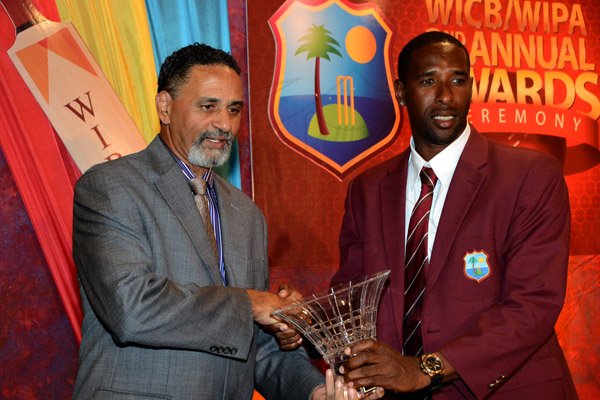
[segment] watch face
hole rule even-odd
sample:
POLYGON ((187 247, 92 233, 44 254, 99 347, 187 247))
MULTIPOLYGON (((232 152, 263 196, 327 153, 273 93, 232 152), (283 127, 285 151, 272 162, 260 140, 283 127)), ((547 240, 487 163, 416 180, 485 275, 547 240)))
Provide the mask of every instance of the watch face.
POLYGON ((440 358, 433 354, 432 354, 425 356, 423 360, 424 367, 427 371, 428 373, 435 374, 442 373, 443 371, 443 366, 442 362, 440 358))

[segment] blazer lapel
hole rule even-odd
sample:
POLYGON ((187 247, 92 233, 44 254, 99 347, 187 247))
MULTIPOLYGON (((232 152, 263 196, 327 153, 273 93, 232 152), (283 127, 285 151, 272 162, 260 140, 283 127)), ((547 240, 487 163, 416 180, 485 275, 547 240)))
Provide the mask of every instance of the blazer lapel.
POLYGON ((212 250, 212 246, 207 233, 203 226, 201 218, 197 210, 193 195, 186 178, 178 165, 171 156, 163 143, 157 138, 152 144, 151 157, 155 157, 155 164, 162 175, 155 182, 156 187, 191 239, 196 251, 203 262, 212 279, 212 284, 221 284, 221 279, 218 265, 212 250), (158 139, 159 143, 155 143, 158 139))
POLYGON ((222 236, 227 241, 223 244, 223 248, 225 263, 225 267, 228 286, 240 287, 244 285, 246 281, 246 268, 236 268, 239 264, 236 260, 236 254, 232 254, 230 249, 243 248, 234 244, 237 243, 244 243, 247 239, 247 234, 239 222, 245 220, 245 216, 241 214, 238 208, 234 204, 232 190, 226 185, 221 177, 214 175, 215 188, 217 192, 218 204, 222 236))
POLYGON ((487 164, 488 154, 487 140, 472 128, 469 139, 460 158, 453 176, 445 202, 432 252, 427 279, 427 289, 431 290, 445 265, 451 248, 461 227, 462 223, 487 175, 481 168, 487 164))
MULTIPOLYGON (((396 293, 404 293, 404 263, 405 241, 405 205, 407 170, 409 151, 407 150, 397 157, 399 162, 390 167, 387 177, 380 183, 381 215, 381 221, 385 253, 388 265, 386 266, 391 270, 390 277, 390 289, 396 293)), ((398 331, 398 340, 400 340, 400 334, 403 323, 403 309, 399 305, 392 301, 393 313, 395 321, 397 327, 401 327, 398 331)))

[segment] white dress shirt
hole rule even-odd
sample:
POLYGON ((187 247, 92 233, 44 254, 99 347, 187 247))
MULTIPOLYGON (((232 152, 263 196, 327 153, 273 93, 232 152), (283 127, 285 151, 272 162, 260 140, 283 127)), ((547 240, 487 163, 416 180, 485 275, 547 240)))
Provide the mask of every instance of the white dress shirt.
POLYGON ((434 188, 431 211, 429 216, 428 237, 428 258, 430 257, 433 247, 438 226, 450 184, 456 167, 470 134, 470 126, 468 123, 466 128, 458 138, 437 155, 427 162, 419 155, 415 148, 414 141, 412 136, 410 142, 410 152, 406 185, 405 228, 405 242, 406 240, 411 214, 414 206, 419 197, 421 189, 421 182, 419 174, 423 166, 427 166, 432 168, 438 180, 434 188))

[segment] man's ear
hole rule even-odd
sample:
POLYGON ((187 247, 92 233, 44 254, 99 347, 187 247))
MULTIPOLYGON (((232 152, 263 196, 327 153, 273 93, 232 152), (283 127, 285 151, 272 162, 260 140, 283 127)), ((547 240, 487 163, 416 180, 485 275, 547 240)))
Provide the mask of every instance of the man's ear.
POLYGON ((404 94, 404 87, 402 83, 401 83, 399 79, 394 80, 395 95, 398 102, 398 103, 401 107, 405 105, 404 94))
POLYGON ((167 125, 170 124, 170 117, 172 101, 170 94, 166 91, 163 90, 156 95, 155 100, 156 108, 161 124, 167 125))

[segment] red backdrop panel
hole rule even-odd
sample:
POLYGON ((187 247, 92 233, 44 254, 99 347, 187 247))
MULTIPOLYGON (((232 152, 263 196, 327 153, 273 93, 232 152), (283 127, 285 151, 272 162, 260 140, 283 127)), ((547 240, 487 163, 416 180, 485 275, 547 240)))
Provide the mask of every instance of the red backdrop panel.
MULTIPOLYGON (((395 72, 397 53, 409 39, 426 30, 433 28, 450 32, 465 42, 472 55, 473 71, 478 90, 478 105, 472 108, 471 120, 479 130, 494 138, 515 146, 525 146, 552 153, 563 161, 571 198, 573 219, 569 284, 565 309, 557 327, 582 398, 598 398, 600 387, 589 371, 578 365, 600 365, 600 350, 597 343, 599 319, 598 294, 600 240, 600 176, 597 121, 600 111, 598 78, 600 59, 600 6, 595 0, 548 2, 498 0, 491 2, 404 0, 400 8, 396 0, 369 2, 355 0, 354 4, 375 5, 394 31, 391 46, 391 70, 395 72), (504 47, 514 52, 518 40, 533 41, 533 46, 546 60, 521 56, 519 65, 499 55, 504 47), (537 27, 533 27, 534 19, 520 26, 516 15, 526 7, 534 8, 536 4, 541 5, 537 27), (443 10, 428 10, 427 4, 452 4, 454 8, 443 10), (538 83, 542 86, 534 93, 523 90, 538 83), (577 118, 587 130, 575 130, 577 118), (527 122, 515 122, 527 113, 527 122), (518 94, 530 93, 519 101, 518 94), (485 80, 485 71, 490 71, 489 80, 485 80), (583 300, 580 292, 590 296, 583 300), (474 6, 465 12, 468 3, 474 6), (559 118, 566 120, 562 127, 559 118)), ((268 110, 271 87, 278 62, 275 39, 267 21, 289 2, 265 0, 247 4, 250 105, 250 131, 252 154, 253 193, 255 200, 265 213, 269 225, 272 287, 284 281, 291 282, 307 294, 323 289, 338 266, 339 258, 337 243, 347 185, 358 173, 400 152, 407 146, 410 134, 405 118, 392 144, 340 179, 281 141, 269 119, 268 110)), ((314 0, 306 3, 324 3, 314 0)))

